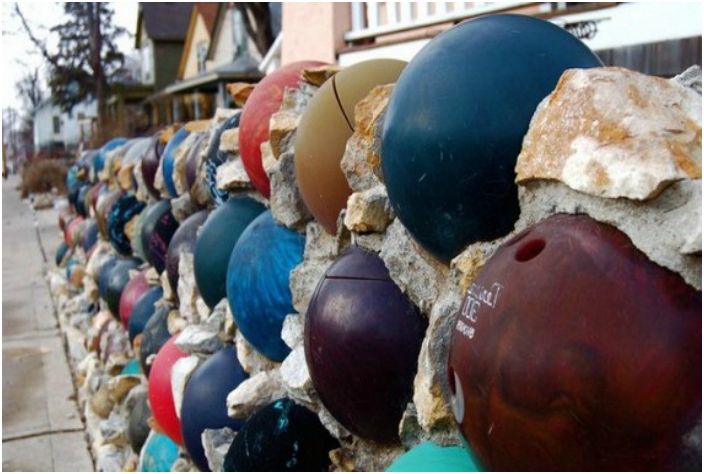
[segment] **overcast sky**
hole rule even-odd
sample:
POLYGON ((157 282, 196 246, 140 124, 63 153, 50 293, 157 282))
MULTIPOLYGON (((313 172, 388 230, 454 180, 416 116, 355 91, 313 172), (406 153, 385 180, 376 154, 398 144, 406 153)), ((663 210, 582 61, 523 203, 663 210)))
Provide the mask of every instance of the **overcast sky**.
MULTIPOLYGON (((14 3, 2 2, 2 45, 0 49, 0 61, 2 65, 2 109, 9 107, 22 108, 22 103, 15 90, 15 84, 27 71, 43 64, 42 58, 26 35, 19 20, 14 16, 14 3)), ((49 37, 49 29, 53 26, 62 22, 63 16, 63 6, 53 2, 28 2, 19 2, 20 9, 36 31, 35 35, 45 38, 49 37)), ((138 6, 138 2, 112 2, 115 12, 114 20, 116 24, 127 29, 130 35, 125 35, 119 39, 118 45, 123 53, 133 52, 134 38, 138 6)), ((46 71, 43 69, 42 80, 44 89, 46 90, 46 71)), ((56 42, 49 43, 50 47, 55 46, 56 42)))

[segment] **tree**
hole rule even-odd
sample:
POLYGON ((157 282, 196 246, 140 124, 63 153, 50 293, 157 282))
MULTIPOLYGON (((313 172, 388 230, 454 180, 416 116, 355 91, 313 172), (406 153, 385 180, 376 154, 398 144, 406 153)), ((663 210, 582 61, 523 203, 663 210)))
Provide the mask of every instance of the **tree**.
POLYGON ((247 32, 254 42, 260 54, 264 57, 275 40, 272 27, 271 14, 268 2, 236 2, 235 6, 240 12, 247 32))
POLYGON ((87 99, 93 98, 97 101, 98 117, 98 130, 103 131, 106 95, 111 78, 120 72, 124 61, 123 54, 117 50, 116 40, 126 30, 113 24, 113 10, 109 3, 68 2, 63 5, 67 21, 52 28, 51 32, 59 35, 58 52, 50 52, 45 42, 36 37, 16 3, 15 11, 30 39, 40 51, 49 65, 49 84, 55 103, 65 111, 69 111, 77 104, 87 99))
POLYGON ((39 72, 39 68, 36 68, 32 71, 28 71, 15 85, 17 92, 24 104, 24 113, 21 121, 19 125, 18 137, 21 148, 27 156, 32 155, 34 150, 33 142, 34 114, 37 108, 43 100, 43 93, 40 85, 39 72))

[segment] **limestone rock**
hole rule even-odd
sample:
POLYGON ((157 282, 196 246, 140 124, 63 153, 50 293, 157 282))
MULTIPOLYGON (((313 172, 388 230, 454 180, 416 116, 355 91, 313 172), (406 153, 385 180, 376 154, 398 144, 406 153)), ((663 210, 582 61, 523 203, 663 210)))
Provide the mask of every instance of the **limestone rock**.
POLYGON ((53 205, 53 196, 49 193, 40 193, 32 195, 32 208, 35 210, 39 210, 51 208, 53 205))
POLYGON ((568 69, 563 75, 556 88, 538 107, 533 117, 516 165, 517 183, 539 179, 560 181, 573 189, 595 196, 641 200, 653 199, 674 181, 701 178, 701 95, 670 81, 619 68, 568 69))
POLYGON ((288 148, 288 143, 291 139, 297 128, 299 120, 299 116, 294 110, 289 109, 282 110, 272 114, 270 121, 270 131, 269 140, 274 158, 278 160, 284 148, 288 148))
POLYGON ((372 471, 377 472, 381 472, 386 470, 394 460, 404 452, 403 447, 399 444, 379 444, 359 438, 354 437, 351 442, 342 441, 341 445, 347 456, 352 459, 354 466, 354 470, 366 472, 372 471))
POLYGON ((222 472, 225 457, 235 437, 235 432, 227 427, 219 429, 205 429, 201 436, 201 438, 206 458, 211 471, 214 472, 222 472))
POLYGON ((683 86, 691 89, 696 92, 700 95, 702 94, 702 73, 700 65, 693 65, 686 70, 671 79, 671 81, 675 82, 683 86))
POLYGON ((239 153, 239 128, 234 128, 223 131, 220 138, 219 150, 231 153, 239 153))
POLYGON ((300 404, 313 409, 317 408, 319 401, 312 382, 306 361, 303 345, 299 345, 289 353, 282 363, 280 369, 281 378, 289 398, 300 404))
POLYGON ((272 214, 275 220, 288 228, 297 229, 302 229, 307 222, 312 218, 301 197, 295 178, 294 153, 290 151, 283 152, 268 174, 270 179, 271 187, 270 205, 272 214))
POLYGON ((259 409, 276 400, 286 396, 286 391, 284 387, 278 370, 271 370, 257 373, 241 383, 227 396, 228 416, 235 418, 246 418, 259 409))
POLYGON ((399 220, 395 219, 388 228, 380 255, 388 269, 391 278, 412 301, 416 304, 423 314, 427 314, 439 295, 440 287, 447 274, 447 267, 423 252, 417 246, 399 220))
POLYGON ((244 189, 251 189, 252 185, 241 158, 238 156, 224 163, 217 168, 216 186, 220 189, 227 191, 234 191, 244 189))
POLYGON ((110 379, 107 383, 107 387, 111 401, 115 404, 120 404, 132 389, 140 384, 142 380, 141 376, 131 375, 120 375, 110 379))
POLYGON ((256 84, 248 83, 236 82, 238 83, 231 83, 226 85, 226 89, 238 107, 242 107, 245 105, 246 101, 253 90, 256 84))
POLYGON ((384 185, 380 185, 365 191, 357 192, 352 193, 348 198, 346 211, 344 219, 344 224, 350 231, 359 233, 376 232, 382 232, 387 227, 394 217, 384 185))
POLYGON ((172 206, 171 211, 177 221, 181 222, 194 213, 198 211, 200 206, 195 202, 192 199, 189 193, 186 193, 170 201, 172 206))
POLYGON ((171 375, 171 380, 172 394, 174 402, 174 406, 178 417, 180 418, 184 392, 189 379, 194 370, 198 367, 200 360, 198 356, 192 355, 187 357, 183 357, 177 360, 173 365, 171 375))
POLYGON ((180 333, 188 324, 185 318, 182 317, 177 309, 172 309, 169 313, 167 317, 167 329, 170 335, 174 335, 180 333))
POLYGON ((288 314, 284 320, 281 335, 283 340, 287 346, 293 349, 303 343, 304 325, 304 319, 298 314, 288 314))
POLYGON ((177 285, 177 292, 179 304, 179 311, 186 321, 192 324, 200 322, 200 317, 196 305, 196 301, 199 295, 197 285, 195 281, 193 258, 193 253, 189 252, 181 251, 179 259, 179 277, 177 285))
POLYGON ((301 75, 302 80, 314 86, 319 87, 334 75, 342 69, 340 66, 326 64, 321 66, 311 68, 303 69, 301 75))
POLYGON ((377 137, 393 86, 393 83, 374 87, 366 97, 355 105, 355 129, 354 133, 347 143, 345 151, 341 161, 341 168, 352 190, 357 192, 366 190, 379 185, 381 183, 378 176, 375 172, 375 168, 380 168, 380 141, 377 137))
POLYGON ((162 299, 169 302, 175 302, 176 295, 174 291, 171 287, 169 279, 166 271, 163 271, 159 277, 159 283, 163 290, 163 294, 162 299))
POLYGON ((339 440, 352 437, 351 433, 333 417, 327 409, 321 403, 318 408, 317 412, 322 425, 325 427, 332 436, 339 440))
POLYGON ((246 372, 252 376, 259 372, 271 370, 279 365, 277 362, 272 361, 254 349, 251 345, 242 335, 238 330, 235 337, 236 348, 238 360, 246 372))
POLYGON ((100 417, 104 419, 108 417, 115 403, 111 400, 109 391, 106 385, 103 385, 91 396, 89 404, 92 411, 100 417))
POLYGON ((128 443, 126 434, 127 430, 127 419, 116 412, 112 411, 106 420, 101 421, 99 427, 102 438, 108 443, 121 447, 125 447, 128 443))
POLYGON ((176 345, 183 351, 190 354, 201 354, 206 355, 216 353, 222 346, 222 342, 218 336, 218 331, 213 331, 212 328, 204 325, 190 325, 185 327, 177 337, 175 341, 176 345))
POLYGON ((108 472, 115 472, 120 471, 127 460, 128 456, 129 450, 117 446, 113 444, 103 444, 97 448, 96 459, 96 467, 97 471, 108 472))

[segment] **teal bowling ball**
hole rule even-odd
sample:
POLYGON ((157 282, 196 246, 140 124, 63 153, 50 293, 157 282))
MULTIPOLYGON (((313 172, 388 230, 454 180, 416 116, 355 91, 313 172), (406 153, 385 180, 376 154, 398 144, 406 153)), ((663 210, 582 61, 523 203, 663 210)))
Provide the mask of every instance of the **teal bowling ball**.
POLYGON ((240 236, 250 223, 266 209, 261 203, 248 197, 233 197, 215 209, 208 217, 201 227, 196 241, 194 255, 194 274, 199 293, 207 305, 212 308, 226 296, 226 278, 230 256, 234 247, 240 236))
POLYGON ((290 272, 302 261, 305 242, 304 236, 275 223, 271 211, 265 211, 250 224, 241 235, 232 252, 227 271, 227 296, 229 305, 239 331, 255 349, 271 360, 282 361, 291 350, 281 338, 281 331, 285 317, 294 311, 289 283, 290 272))
POLYGON ((461 23, 435 37, 414 57, 401 74, 391 94, 382 130, 381 151, 383 176, 391 204, 397 216, 418 243, 437 258, 447 263, 471 243, 493 240, 510 232, 520 214, 514 168, 529 123, 539 102, 551 92, 566 69, 600 67, 600 59, 574 36, 552 23, 528 16, 499 14, 485 16, 461 23))
POLYGON ((461 446, 440 446, 430 441, 426 441, 419 444, 397 458, 386 470, 386 472, 481 472, 484 470, 480 466, 477 461, 465 447, 461 446))
POLYGON ((170 138, 162 155, 162 164, 163 182, 171 198, 172 197, 177 197, 178 194, 174 180, 175 162, 175 153, 190 133, 185 127, 182 127, 170 138))
POLYGON ((171 467, 178 458, 179 454, 179 449, 178 445, 165 435, 156 432, 152 430, 149 435, 142 449, 139 462, 138 471, 143 472, 171 472, 171 467))

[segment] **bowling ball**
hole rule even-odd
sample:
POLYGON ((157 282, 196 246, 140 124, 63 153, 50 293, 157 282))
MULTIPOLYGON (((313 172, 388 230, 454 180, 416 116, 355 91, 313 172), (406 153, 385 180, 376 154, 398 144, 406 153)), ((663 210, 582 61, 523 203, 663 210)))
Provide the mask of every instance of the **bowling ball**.
POLYGON ((398 440, 398 426, 407 403, 411 400, 418 356, 428 322, 391 279, 383 262, 375 253, 352 247, 338 258, 328 269, 318 285, 307 310, 304 334, 304 345, 307 363, 313 384, 325 406, 335 418, 351 432, 365 438, 381 442, 398 440))
POLYGON ((230 199, 211 213, 203 224, 197 237, 194 254, 194 275, 200 294, 207 305, 212 308, 226 296, 226 278, 229 259, 235 244, 246 227, 259 215, 266 209, 262 204, 248 197, 237 197, 230 199))
POLYGON ((249 343, 268 358, 275 361, 282 361, 291 350, 280 337, 284 318, 295 311, 292 305, 292 297, 289 285, 289 274, 302 260, 305 241, 304 236, 275 223, 270 210, 266 211, 252 221, 242 234, 233 249, 227 270, 227 296, 229 305, 239 330, 249 343))
POLYGON ((228 345, 211 356, 193 372, 185 388, 181 413, 181 420, 184 445, 192 460, 201 471, 210 471, 201 440, 201 436, 205 429, 219 429, 228 427, 236 431, 240 429, 244 421, 230 418, 227 413, 227 405, 226 401, 228 394, 249 377, 238 361, 235 347, 228 345))
POLYGON ((148 437, 150 430, 148 423, 148 419, 152 416, 147 400, 147 392, 141 392, 135 398, 133 407, 129 413, 128 422, 127 437, 133 452, 140 453, 140 452, 148 437))
POLYGON ((103 170, 105 164, 107 160, 107 153, 112 151, 117 148, 127 143, 128 139, 120 137, 109 140, 99 150, 98 154, 95 159, 93 163, 94 170, 96 175, 99 175, 103 170))
POLYGON ((141 452, 138 471, 143 472, 167 472, 171 471, 171 466, 175 463, 179 456, 179 448, 171 439, 164 435, 151 431, 147 439, 141 452))
POLYGON ((65 257, 69 254, 70 249, 68 245, 64 240, 59 245, 56 251, 55 256, 55 263, 57 267, 60 267, 64 261, 65 257))
MULTIPOLYGON (((121 375, 139 375, 141 372, 141 368, 137 359, 133 358, 134 359, 130 359, 120 372, 121 375)), ((145 393, 145 401, 146 399, 146 391, 145 393)))
POLYGON ((169 200, 163 200, 147 210, 142 223, 142 244, 143 250, 146 254, 148 262, 160 273, 165 269, 166 257, 169 243, 179 224, 171 212, 171 205, 169 200))
POLYGON ((107 292, 110 274, 115 265, 121 260, 121 258, 113 255, 111 255, 104 260, 100 266, 97 273, 98 275, 98 280, 99 296, 104 299, 106 299, 107 292))
POLYGON ((391 94, 383 126, 381 149, 383 175, 391 204, 397 216, 418 243, 436 257, 447 262, 471 243, 496 239, 511 231, 519 213, 514 167, 532 116, 539 102, 551 92, 566 69, 597 67, 602 65, 598 57, 570 33, 550 22, 523 15, 490 15, 464 22, 435 37, 411 61, 400 76, 391 94))
POLYGON ((268 198, 270 194, 269 180, 263 168, 260 147, 261 143, 269 139, 269 122, 272 114, 278 111, 281 105, 285 88, 294 88, 299 84, 301 71, 307 68, 319 67, 325 63, 315 61, 302 61, 289 64, 269 74, 257 84, 248 98, 243 110, 239 128, 239 138, 240 152, 243 163, 253 185, 262 195, 268 198))
MULTIPOLYGON (((78 178, 78 170, 79 166, 76 164, 72 164, 67 171, 65 183, 67 190, 76 190, 80 184, 80 180, 78 178)), ((71 201, 70 197, 68 201, 71 201)))
POLYGON ((89 208, 85 206, 85 201, 88 194, 92 186, 89 184, 82 184, 78 189, 75 205, 76 210, 79 215, 85 218, 89 216, 89 208))
POLYGON ((119 258, 107 275, 107 284, 104 298, 108 304, 108 307, 114 317, 119 320, 119 305, 122 292, 124 288, 130 280, 129 270, 135 270, 141 264, 141 260, 133 257, 127 258, 119 258))
POLYGON ((650 261, 621 231, 585 216, 558 215, 545 220, 507 241, 488 261, 466 293, 451 338, 448 370, 454 412, 462 432, 483 465, 492 470, 566 470, 595 471, 690 470, 693 458, 701 469, 701 449, 694 458, 685 448, 682 438, 700 428, 702 395, 701 293, 688 286, 678 275, 650 261))
POLYGON ((252 415, 237 434, 225 457, 223 469, 229 472, 258 471, 327 471, 330 464, 329 451, 339 447, 338 443, 321 424, 317 415, 306 408, 295 403, 287 397, 269 404, 252 415))
MULTIPOLYGON (((171 336, 158 351, 151 368, 148 383, 148 393, 149 403, 154 417, 163 432, 179 445, 183 445, 183 439, 181 431, 181 423, 175 409, 171 380, 172 369, 177 360, 189 356, 176 346, 175 341, 176 336, 171 336)), ((216 381, 208 381, 212 383, 216 381)))
POLYGON ((59 227, 62 233, 64 232, 66 227, 70 220, 76 217, 75 215, 71 213, 70 209, 66 207, 59 213, 58 222, 59 227))
POLYGON ((70 222, 67 226, 64 232, 64 239, 68 245, 72 248, 76 246, 80 242, 75 239, 80 228, 84 224, 84 219, 81 217, 77 217, 70 222))
POLYGON ((150 209, 158 204, 158 202, 153 202, 152 204, 148 204, 140 213, 135 221, 134 227, 130 241, 133 250, 133 254, 146 261, 147 261, 147 256, 143 246, 143 237, 144 223, 145 219, 148 214, 150 209))
POLYGON ((176 292, 178 287, 180 252, 188 252, 193 253, 195 246, 197 232, 207 217, 208 213, 205 209, 190 216, 182 222, 174 234, 169 244, 166 259, 166 268, 168 279, 172 289, 176 292))
POLYGON ((149 319, 154 313, 156 309, 155 303, 163 297, 163 289, 159 286, 154 286, 149 288, 146 292, 139 297, 134 304, 132 311, 128 319, 128 332, 131 344, 133 343, 136 336, 142 333, 149 319))
POLYGON ((352 191, 341 169, 340 164, 347 142, 354 130, 356 104, 366 96, 373 87, 383 84, 394 83, 407 63, 403 61, 388 59, 376 59, 358 63, 343 70, 325 82, 315 94, 306 108, 296 133, 295 144, 295 167, 296 179, 303 201, 315 219, 330 233, 334 235, 337 231, 337 219, 341 210, 346 207, 347 199, 352 191))
POLYGON ((110 243, 117 252, 123 255, 130 255, 132 250, 126 227, 128 223, 140 213, 145 206, 143 202, 138 201, 134 195, 123 195, 117 199, 109 211, 107 217, 107 228, 110 239, 110 243))
POLYGON ((92 250, 97 243, 98 237, 98 227, 97 222, 93 219, 89 219, 86 223, 84 229, 82 233, 81 245, 85 253, 89 256, 92 250))
POLYGON ((107 188, 106 184, 102 182, 98 182, 93 185, 89 191, 86 197, 86 205, 89 209, 89 213, 94 217, 97 212, 97 203, 99 196, 105 192, 107 188))
POLYGON ((177 197, 178 193, 175 185, 173 176, 175 168, 175 153, 190 133, 184 126, 175 133, 170 138, 163 152, 162 159, 162 169, 164 184, 166 189, 171 197, 177 197))
POLYGON ((142 338, 139 352, 140 356, 140 364, 145 375, 149 377, 150 371, 152 364, 148 360, 152 354, 156 354, 171 336, 168 330, 167 323, 168 315, 172 308, 167 305, 156 307, 153 313, 149 318, 142 332, 142 338))
POLYGON ((161 133, 159 132, 152 137, 152 141, 145 154, 142 160, 141 170, 143 179, 146 187, 151 196, 157 199, 160 199, 159 191, 155 188, 154 183, 163 151, 166 145, 160 138, 161 133))
POLYGON ((386 472, 479 472, 483 471, 465 447, 451 446, 441 446, 429 441, 425 441, 414 447, 396 459, 386 470, 386 472))
POLYGON ((150 287, 150 286, 146 278, 146 272, 142 271, 129 280, 124 287, 120 297, 118 311, 120 320, 125 328, 128 328, 129 320, 132 310, 138 300, 150 287))
POLYGON ((217 173, 217 168, 223 163, 227 161, 227 153, 219 149, 221 136, 224 131, 239 127, 241 114, 239 111, 225 120, 214 132, 206 151, 206 159, 205 163, 206 181, 211 195, 217 207, 228 199, 229 195, 226 191, 218 189, 216 181, 217 173))
POLYGON ((97 209, 95 217, 100 234, 104 240, 109 241, 110 239, 108 228, 108 222, 107 220, 109 211, 117 200, 124 194, 119 190, 112 190, 114 191, 109 191, 98 197, 97 205, 97 209))

